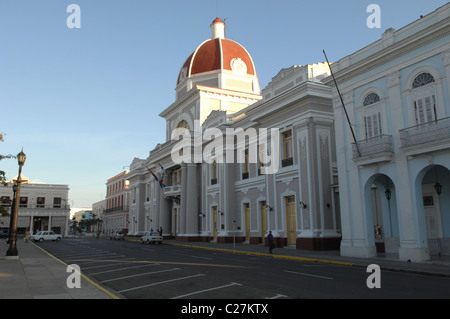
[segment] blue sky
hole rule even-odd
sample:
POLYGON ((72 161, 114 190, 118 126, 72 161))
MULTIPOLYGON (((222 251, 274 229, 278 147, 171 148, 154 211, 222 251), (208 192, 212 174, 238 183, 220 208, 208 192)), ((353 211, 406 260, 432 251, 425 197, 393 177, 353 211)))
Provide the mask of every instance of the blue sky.
MULTIPOLYGON (((326 50, 329 60, 336 61, 379 39, 388 27, 398 29, 444 5, 447 1, 323 0, 314 1, 286 0, 164 0, 0 0, 0 132, 5 134, 4 142, 0 144, 0 154, 17 154, 23 148, 28 157, 22 173, 31 180, 38 179, 47 183, 69 185, 71 205, 76 207, 87 206, 104 198, 106 194, 106 180, 124 170, 132 161, 134 157, 147 158, 150 150, 165 139, 165 121, 157 115, 175 101, 175 86, 179 71, 185 60, 199 44, 210 37, 210 24, 216 16, 227 20, 227 37, 241 43, 252 56, 263 89, 282 68, 325 61, 322 50, 326 50), (68 6, 73 3, 81 7, 81 29, 69 29, 66 24, 68 6), (377 3, 381 9, 381 29, 367 28, 367 5, 377 3)), ((16 160, 2 160, 0 166, 10 179, 18 174, 16 160)))

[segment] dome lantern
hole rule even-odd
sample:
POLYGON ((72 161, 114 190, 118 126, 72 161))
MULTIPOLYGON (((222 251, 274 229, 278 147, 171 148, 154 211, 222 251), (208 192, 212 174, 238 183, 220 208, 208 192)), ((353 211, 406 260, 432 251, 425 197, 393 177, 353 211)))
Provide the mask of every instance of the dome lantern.
POLYGON ((217 18, 212 22, 211 26, 211 39, 215 39, 217 38, 224 39, 225 37, 225 25, 223 21, 221 19, 217 18))

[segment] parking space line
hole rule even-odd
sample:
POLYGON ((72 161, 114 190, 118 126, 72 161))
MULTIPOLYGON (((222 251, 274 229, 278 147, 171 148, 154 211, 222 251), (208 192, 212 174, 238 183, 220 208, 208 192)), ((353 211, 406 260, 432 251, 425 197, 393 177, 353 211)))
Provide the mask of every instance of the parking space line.
POLYGON ((151 272, 141 273, 134 275, 127 276, 116 278, 111 279, 102 281, 102 283, 103 283, 120 280, 127 279, 135 277, 147 275, 152 274, 167 272, 179 270, 182 270, 178 268, 174 268, 174 269, 163 270, 151 272))
POLYGON ((306 276, 314 277, 323 279, 332 280, 335 278, 322 276, 317 275, 309 274, 297 272, 292 271, 284 270, 284 272, 296 274, 306 276))
POLYGON ((166 283, 192 278, 198 277, 205 276, 204 274, 196 274, 198 275, 194 275, 178 278, 154 283, 137 287, 135 287, 119 291, 119 293, 122 293, 135 290, 149 287, 166 283))
MULTIPOLYGON (((111 262, 111 260, 107 259, 103 260, 101 259, 97 259, 97 260, 89 262, 83 262, 79 265, 81 266, 91 264, 107 262, 111 262)), ((119 259, 123 258, 127 258, 128 257, 121 255, 123 256, 116 256, 115 258, 119 259)), ((131 258, 129 259, 133 259, 135 258, 131 258)))
POLYGON ((83 270, 89 270, 99 268, 103 268, 108 267, 117 266, 118 263, 125 264, 129 263, 125 260, 123 261, 108 261, 112 263, 108 264, 106 264, 93 266, 89 267, 83 267, 83 270))
POLYGON ((116 255, 116 253, 107 252, 103 252, 99 251, 101 252, 87 252, 89 253, 84 252, 80 252, 61 254, 57 254, 58 256, 62 258, 69 257, 87 256, 94 255, 92 256, 109 255, 116 255))
MULTIPOLYGON (((110 270, 94 273, 88 274, 91 275, 96 275, 108 273, 120 271, 132 269, 138 268, 152 266, 156 266, 160 264, 148 264, 146 265, 142 265, 130 267, 121 268, 117 269, 110 270)), ((84 268, 84 270, 89 269, 89 268, 84 268)), ((111 264, 114 265, 118 265, 116 264, 111 264)), ((101 266, 96 266, 99 267, 103 267, 101 266)), ((95 268, 96 267, 92 267, 90 268, 95 268)))
POLYGON ((283 298, 287 298, 287 297, 286 295, 278 294, 272 297, 267 297, 263 299, 276 299, 283 298))
POLYGON ((194 292, 182 295, 171 298, 172 299, 179 299, 185 297, 210 291, 215 290, 221 289, 233 286, 242 286, 242 284, 231 282, 230 284, 217 287, 206 289, 199 291, 194 292))

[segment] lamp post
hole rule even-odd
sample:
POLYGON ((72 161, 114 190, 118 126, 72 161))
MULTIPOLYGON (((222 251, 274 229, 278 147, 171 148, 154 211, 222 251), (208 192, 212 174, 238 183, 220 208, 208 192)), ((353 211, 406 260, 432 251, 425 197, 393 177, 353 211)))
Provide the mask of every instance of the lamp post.
POLYGON ((10 230, 9 245, 10 245, 6 253, 6 256, 11 257, 18 257, 18 251, 16 246, 17 234, 18 211, 20 195, 21 179, 22 166, 24 165, 26 159, 26 155, 22 150, 17 156, 19 168, 19 172, 16 183, 17 187, 15 194, 13 212, 11 218, 12 218, 10 230))
POLYGON ((15 184, 12 186, 13 190, 13 197, 12 201, 10 201, 11 206, 10 211, 10 218, 9 231, 7 244, 11 243, 10 242, 10 236, 13 222, 13 218, 12 217, 14 213, 15 201, 15 196, 17 189, 17 184, 15 184))

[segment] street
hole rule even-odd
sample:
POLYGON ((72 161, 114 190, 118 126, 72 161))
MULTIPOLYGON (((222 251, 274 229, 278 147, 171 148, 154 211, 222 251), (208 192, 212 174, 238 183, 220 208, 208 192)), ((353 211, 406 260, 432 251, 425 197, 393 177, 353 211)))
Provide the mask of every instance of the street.
POLYGON ((261 299, 363 299, 383 298, 394 299, 431 298, 435 299, 450 298, 450 278, 435 277, 401 272, 380 271, 381 288, 368 288, 366 281, 370 275, 365 268, 286 260, 261 256, 248 256, 219 251, 207 250, 163 244, 159 245, 142 244, 138 241, 117 241, 101 238, 65 238, 60 242, 47 242, 36 244, 67 264, 77 264, 83 274, 128 299, 261 299))

